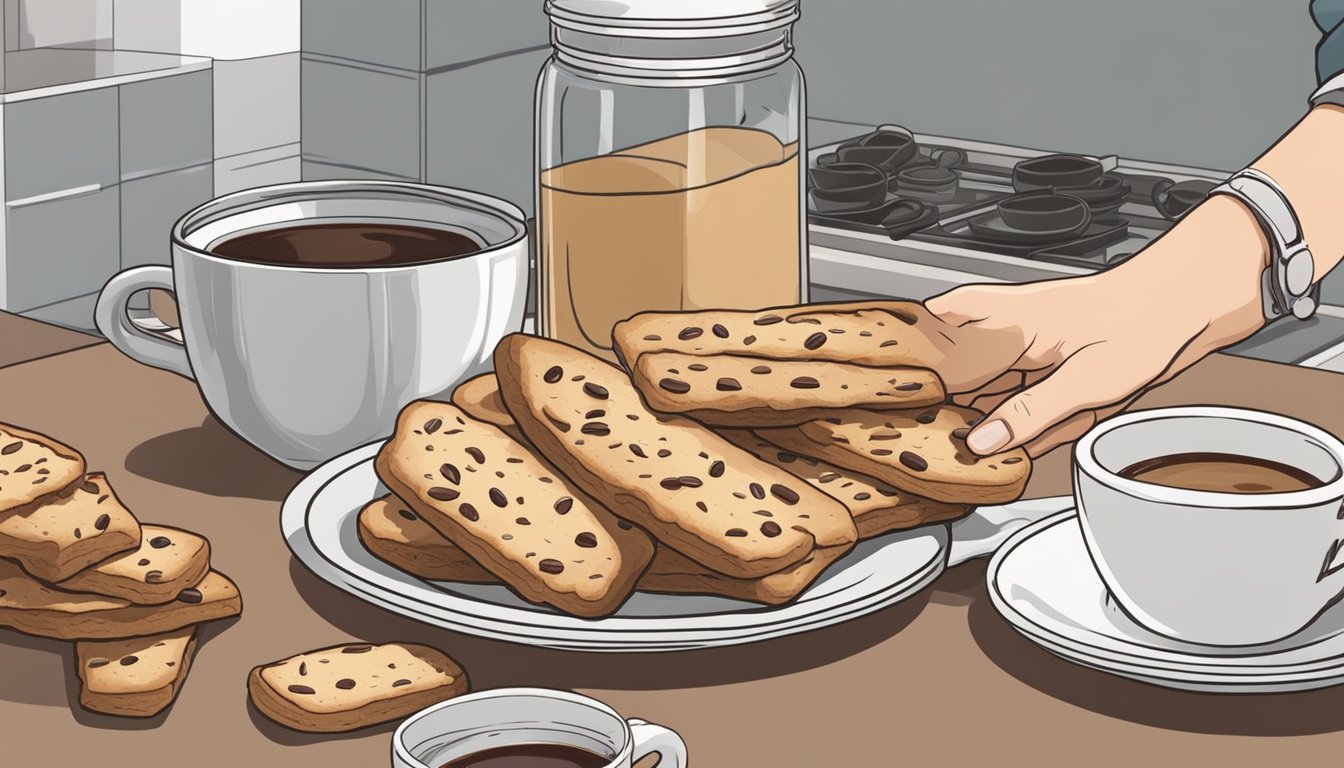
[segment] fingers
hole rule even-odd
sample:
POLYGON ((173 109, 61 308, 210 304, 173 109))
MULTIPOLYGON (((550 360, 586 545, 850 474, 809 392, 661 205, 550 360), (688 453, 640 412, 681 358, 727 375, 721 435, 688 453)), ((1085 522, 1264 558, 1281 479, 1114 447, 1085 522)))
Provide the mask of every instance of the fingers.
MULTIPOLYGON (((1047 432, 1076 414, 1108 407, 1125 400, 1149 383, 1156 373, 1145 363, 1108 349, 1100 344, 1079 351, 1045 378, 1008 398, 990 413, 968 436, 967 443, 973 452, 984 455, 1044 439, 1044 444, 1051 443, 1047 432)), ((1071 427, 1087 423, 1085 417, 1071 427)))
POLYGON ((985 295, 991 286, 978 284, 970 284, 961 286, 926 300, 923 305, 929 312, 950 325, 959 326, 982 319, 986 310, 985 295))

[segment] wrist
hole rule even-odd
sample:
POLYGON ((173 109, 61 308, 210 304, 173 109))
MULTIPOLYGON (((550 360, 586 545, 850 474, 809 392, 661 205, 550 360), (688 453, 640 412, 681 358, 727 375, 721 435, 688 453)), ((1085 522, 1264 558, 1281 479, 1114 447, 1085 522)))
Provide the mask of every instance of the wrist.
POLYGON ((1146 302, 1171 316, 1170 321, 1193 329, 1209 351, 1240 341, 1261 328, 1265 322, 1262 299, 1261 277, 1270 260, 1270 247, 1257 217, 1245 204, 1233 197, 1220 195, 1206 201, 1193 210, 1160 239, 1112 271, 1131 296, 1144 296, 1146 302))

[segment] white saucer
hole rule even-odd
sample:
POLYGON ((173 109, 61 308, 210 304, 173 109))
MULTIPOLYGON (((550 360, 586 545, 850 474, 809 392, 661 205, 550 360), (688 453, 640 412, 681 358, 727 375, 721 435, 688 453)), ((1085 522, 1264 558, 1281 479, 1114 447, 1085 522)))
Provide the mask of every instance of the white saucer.
POLYGON ((410 618, 464 633, 524 644, 573 650, 623 652, 659 652, 751 643, 831 626, 880 610, 920 591, 943 571, 949 554, 948 526, 934 525, 864 541, 793 602, 773 607, 711 596, 636 594, 612 617, 591 621, 527 603, 502 586, 423 581, 374 558, 357 539, 356 518, 361 506, 387 492, 374 473, 373 461, 380 444, 357 448, 318 467, 289 494, 282 508, 280 527, 295 557, 320 578, 361 599, 410 618))
POLYGON ((1061 657, 1089 667, 1163 686, 1195 690, 1271 692, 1317 688, 1344 683, 1344 603, 1331 608, 1310 626, 1291 638, 1258 647, 1224 648, 1190 644, 1152 633, 1133 622, 1110 598, 1089 557, 1073 510, 1067 510, 1019 530, 997 551, 987 571, 988 591, 995 607, 1017 631, 1061 657))

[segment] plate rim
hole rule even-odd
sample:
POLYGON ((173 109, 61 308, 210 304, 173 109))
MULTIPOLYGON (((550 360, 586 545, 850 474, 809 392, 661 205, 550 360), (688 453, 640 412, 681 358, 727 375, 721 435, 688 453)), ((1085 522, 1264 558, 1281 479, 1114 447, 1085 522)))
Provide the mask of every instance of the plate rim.
MULTIPOLYGON (((600 620, 582 620, 591 626, 553 627, 507 617, 484 616, 432 601, 397 593, 383 585, 374 584, 346 570, 313 541, 307 523, 314 504, 335 480, 370 463, 385 440, 377 440, 354 448, 317 466, 290 491, 281 506, 280 530, 294 558, 320 580, 357 598, 416 621, 458 632, 510 642, 571 650, 626 652, 681 650, 746 644, 820 629, 872 613, 900 602, 928 587, 946 569, 951 546, 949 527, 941 523, 923 529, 935 547, 926 562, 880 589, 804 615, 728 628, 603 627, 600 620)), ((522 610, 444 592, 426 580, 420 580, 448 601, 484 604, 510 611, 522 610)), ((659 621, 658 617, 621 617, 628 621, 659 621)), ((700 617, 739 615, 743 612, 729 611, 700 617)), ((752 612, 769 612, 757 605, 752 612)))

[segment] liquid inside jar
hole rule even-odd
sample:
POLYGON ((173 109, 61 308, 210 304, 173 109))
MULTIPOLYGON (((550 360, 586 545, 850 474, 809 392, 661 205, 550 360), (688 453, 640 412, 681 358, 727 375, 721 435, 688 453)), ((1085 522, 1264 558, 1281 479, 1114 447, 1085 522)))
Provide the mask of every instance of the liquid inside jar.
POLYGON ((784 144, 769 132, 744 127, 708 127, 552 168, 541 173, 541 332, 612 360, 611 326, 639 311, 761 307, 795 303, 800 299, 800 220, 798 144, 784 144))

